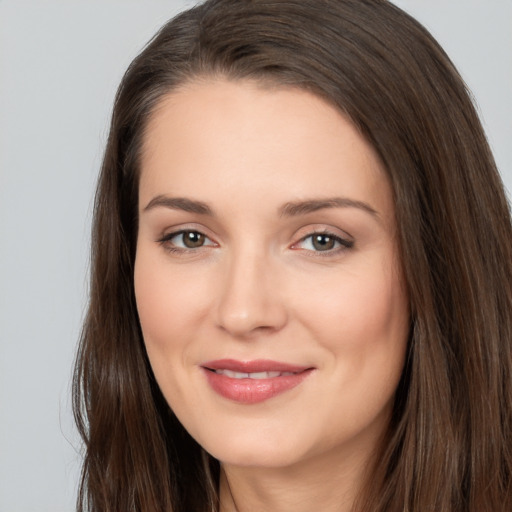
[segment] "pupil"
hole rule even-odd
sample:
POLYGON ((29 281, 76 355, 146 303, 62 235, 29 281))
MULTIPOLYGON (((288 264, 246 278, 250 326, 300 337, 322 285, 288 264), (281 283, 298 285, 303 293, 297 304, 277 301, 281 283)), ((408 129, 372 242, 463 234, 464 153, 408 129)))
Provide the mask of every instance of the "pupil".
POLYGON ((334 239, 331 237, 327 235, 323 235, 319 234, 321 235, 315 235, 313 239, 313 244, 314 248, 320 251, 331 250, 334 246, 334 239))
POLYGON ((189 248, 196 248, 201 246, 204 244, 204 240, 205 236, 203 234, 196 232, 186 232, 183 237, 184 245, 189 248))

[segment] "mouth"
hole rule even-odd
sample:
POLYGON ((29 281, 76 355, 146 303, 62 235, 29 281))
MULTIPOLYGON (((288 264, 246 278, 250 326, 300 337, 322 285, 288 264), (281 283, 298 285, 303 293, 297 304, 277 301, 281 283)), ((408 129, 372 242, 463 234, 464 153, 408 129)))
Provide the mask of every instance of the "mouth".
POLYGON ((316 369, 308 366, 301 366, 275 361, 267 360, 239 361, 228 359, 207 362, 201 365, 211 389, 219 395, 231 401, 243 404, 256 404, 270 399, 294 388, 299 385, 316 369))
POLYGON ((224 375, 227 377, 235 379, 266 379, 284 376, 290 376, 296 374, 293 372, 288 372, 268 371, 247 373, 234 371, 225 369, 219 369, 215 370, 207 368, 219 375, 224 375))

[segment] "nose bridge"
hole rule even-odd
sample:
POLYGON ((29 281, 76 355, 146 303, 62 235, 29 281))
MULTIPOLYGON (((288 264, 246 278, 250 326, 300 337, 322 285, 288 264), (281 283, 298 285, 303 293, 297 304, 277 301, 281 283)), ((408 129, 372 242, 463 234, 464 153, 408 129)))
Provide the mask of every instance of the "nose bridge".
POLYGON ((280 297, 277 280, 278 266, 271 254, 254 246, 249 245, 232 250, 226 259, 223 271, 218 307, 218 323, 221 328, 238 337, 248 336, 257 331, 274 331, 280 329, 286 321, 286 308, 280 297))

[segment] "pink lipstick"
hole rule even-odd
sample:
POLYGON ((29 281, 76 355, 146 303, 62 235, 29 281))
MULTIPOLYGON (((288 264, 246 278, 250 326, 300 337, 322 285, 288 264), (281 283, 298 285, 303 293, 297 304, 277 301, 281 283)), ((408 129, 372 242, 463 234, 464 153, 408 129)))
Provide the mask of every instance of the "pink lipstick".
POLYGON ((315 369, 311 367, 294 365, 282 362, 267 360, 239 361, 228 359, 223 359, 207 362, 201 365, 208 381, 213 390, 225 398, 244 404, 254 404, 264 401, 289 390, 300 384, 315 369))

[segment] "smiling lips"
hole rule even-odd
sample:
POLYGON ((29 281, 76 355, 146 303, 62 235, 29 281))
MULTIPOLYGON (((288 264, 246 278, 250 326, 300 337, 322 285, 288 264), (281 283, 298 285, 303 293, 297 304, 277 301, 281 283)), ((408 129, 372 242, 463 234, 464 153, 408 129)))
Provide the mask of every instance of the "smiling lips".
POLYGON ((245 362, 228 359, 206 362, 202 366, 209 383, 213 390, 223 397, 242 404, 254 404, 264 401, 293 388, 300 384, 315 369, 310 367, 292 365, 280 362, 268 360, 257 360, 245 362))

